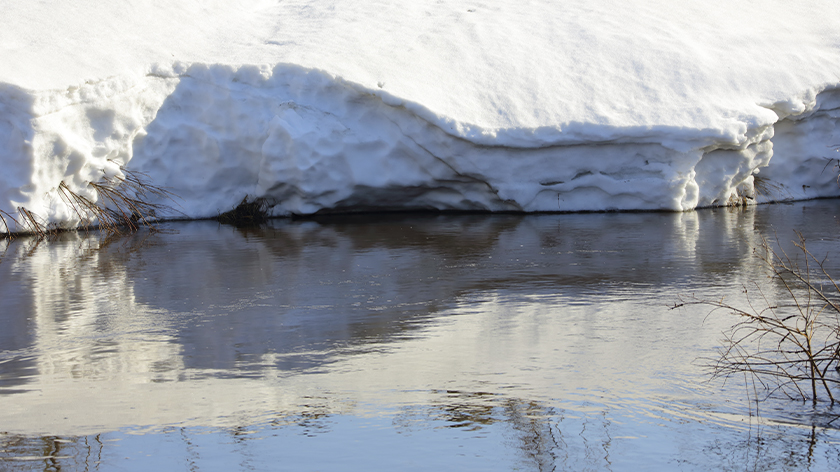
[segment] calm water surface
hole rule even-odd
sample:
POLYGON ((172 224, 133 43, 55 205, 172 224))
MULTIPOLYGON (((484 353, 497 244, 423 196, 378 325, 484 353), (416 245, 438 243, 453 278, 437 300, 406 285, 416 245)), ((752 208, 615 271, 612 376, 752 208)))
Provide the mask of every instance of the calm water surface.
POLYGON ((302 221, 278 220, 263 228, 242 230, 209 222, 170 223, 163 234, 143 233, 107 241, 92 235, 68 234, 44 243, 22 238, 0 245, 0 470, 540 470, 836 470, 840 465, 840 409, 779 399, 761 402, 757 418, 742 381, 709 381, 701 358, 714 355, 732 318, 698 307, 670 310, 680 294, 744 302, 741 285, 758 280, 772 296, 781 294, 751 250, 765 237, 778 237, 788 249, 795 228, 803 231, 814 254, 828 254, 828 270, 840 275, 840 200, 827 200, 738 210, 721 209, 692 212, 561 215, 393 215, 338 217, 302 221))

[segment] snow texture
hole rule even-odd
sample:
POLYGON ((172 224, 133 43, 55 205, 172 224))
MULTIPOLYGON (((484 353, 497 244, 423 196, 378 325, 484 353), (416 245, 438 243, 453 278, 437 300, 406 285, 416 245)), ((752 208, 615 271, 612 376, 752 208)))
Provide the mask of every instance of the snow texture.
POLYGON ((839 195, 834 147, 840 142, 840 1, 675 2, 662 0, 470 1, 205 0, 96 2, 92 0, 26 2, 0 1, 0 210, 11 216, 24 207, 55 227, 76 227, 81 219, 59 194, 59 184, 93 201, 98 197, 89 183, 123 174, 121 167, 142 173, 179 196, 175 206, 185 217, 209 217, 230 209, 247 196, 269 198, 277 215, 380 209, 488 210, 492 211, 685 210, 712 205, 839 195))

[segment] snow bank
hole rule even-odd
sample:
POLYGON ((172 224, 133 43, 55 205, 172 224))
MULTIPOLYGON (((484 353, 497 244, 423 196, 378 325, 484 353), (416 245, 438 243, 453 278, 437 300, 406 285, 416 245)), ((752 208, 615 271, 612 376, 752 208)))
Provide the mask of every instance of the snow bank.
POLYGON ((237 2, 138 0, 116 4, 47 1, 32 5, 0 0, 0 163, 0 210, 13 215, 23 206, 54 226, 73 227, 80 221, 58 191, 61 182, 78 195, 98 198, 88 183, 121 174, 120 166, 146 173, 152 181, 178 194, 177 209, 188 217, 207 217, 232 208, 247 195, 271 199, 276 214, 377 209, 444 209, 542 211, 637 209, 685 210, 754 198, 754 178, 762 200, 839 195, 831 145, 839 143, 840 85, 840 4, 813 1, 676 3, 658 0, 541 2, 537 1, 361 2, 241 0, 237 2))

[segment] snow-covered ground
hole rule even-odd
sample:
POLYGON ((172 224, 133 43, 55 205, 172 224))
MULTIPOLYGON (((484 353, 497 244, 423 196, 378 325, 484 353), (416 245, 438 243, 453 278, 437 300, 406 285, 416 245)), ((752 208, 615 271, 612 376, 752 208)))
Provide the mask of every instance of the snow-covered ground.
POLYGON ((89 199, 98 198, 90 184, 121 173, 120 167, 141 172, 179 196, 175 208, 188 217, 207 217, 232 208, 246 196, 270 198, 276 214, 373 209, 444 209, 542 211, 637 209, 683 210, 750 199, 781 199, 839 195, 834 146, 840 143, 840 1, 739 1, 674 2, 667 0, 471 1, 277 0, 130 0, 109 3, 91 0, 26 2, 0 0, 0 210, 12 216, 24 207, 51 225, 73 227, 80 217, 60 194, 59 184, 89 199))

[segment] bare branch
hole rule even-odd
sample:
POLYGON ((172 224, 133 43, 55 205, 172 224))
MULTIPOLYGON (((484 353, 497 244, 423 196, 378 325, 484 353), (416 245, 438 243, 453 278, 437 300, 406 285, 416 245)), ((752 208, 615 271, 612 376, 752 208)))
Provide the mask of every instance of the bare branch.
POLYGON ((757 400, 759 388, 769 395, 781 394, 790 398, 817 401, 821 393, 830 402, 835 402, 835 389, 840 388, 840 287, 825 269, 826 258, 818 259, 807 249, 803 235, 797 231, 797 240, 791 241, 805 259, 798 263, 778 245, 777 251, 765 240, 753 252, 770 270, 772 280, 779 284, 789 303, 774 303, 759 284, 755 284, 756 298, 745 285, 746 310, 729 304, 724 299, 708 300, 695 297, 681 298, 674 308, 695 305, 712 307, 708 316, 722 310, 736 317, 736 321, 724 334, 723 345, 716 358, 707 364, 713 378, 727 379, 734 374, 743 374, 757 400), (824 291, 825 286, 835 289, 830 295, 824 291))

